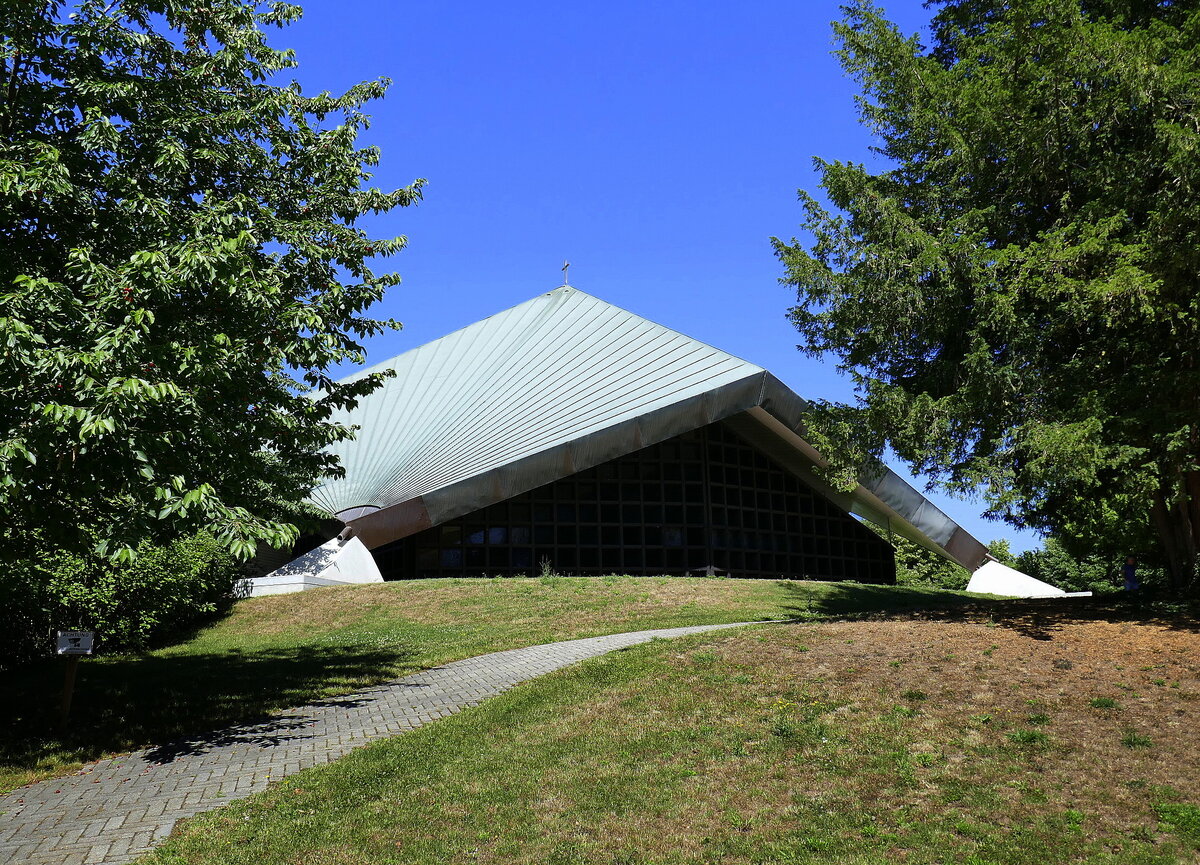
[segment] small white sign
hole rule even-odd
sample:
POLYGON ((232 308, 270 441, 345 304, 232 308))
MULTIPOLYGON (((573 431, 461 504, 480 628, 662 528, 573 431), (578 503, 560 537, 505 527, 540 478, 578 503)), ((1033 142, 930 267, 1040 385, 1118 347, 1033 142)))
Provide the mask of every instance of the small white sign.
POLYGON ((57 631, 57 655, 91 655, 93 650, 94 632, 90 631, 72 630, 68 631, 57 631))

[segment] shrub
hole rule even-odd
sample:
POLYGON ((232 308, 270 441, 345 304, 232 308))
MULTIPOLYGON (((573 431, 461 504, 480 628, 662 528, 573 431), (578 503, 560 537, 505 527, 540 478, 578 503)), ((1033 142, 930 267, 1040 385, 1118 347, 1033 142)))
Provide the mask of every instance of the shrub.
MULTIPOLYGON (((1122 571, 1124 556, 1105 556, 1097 554, 1076 556, 1057 538, 1048 536, 1041 549, 1027 551, 1017 556, 1013 566, 1033 577, 1068 591, 1090 591, 1100 594, 1121 591, 1124 585, 1122 571)), ((1165 572, 1160 568, 1149 566, 1145 561, 1139 561, 1138 578, 1143 587, 1163 586, 1166 582, 1165 572)))
POLYGON ((960 566, 919 545, 900 536, 881 529, 868 521, 862 523, 892 545, 895 552, 896 574, 896 585, 907 587, 964 590, 969 581, 970 573, 960 566))
POLYGON ((163 546, 143 543, 133 563, 116 564, 104 559, 52 551, 30 560, 0 564, 0 669, 10 668, 52 653, 51 632, 56 629, 80 628, 97 631, 96 648, 105 652, 139 651, 223 611, 233 598, 233 589, 241 573, 239 566, 211 536, 204 533, 163 546))

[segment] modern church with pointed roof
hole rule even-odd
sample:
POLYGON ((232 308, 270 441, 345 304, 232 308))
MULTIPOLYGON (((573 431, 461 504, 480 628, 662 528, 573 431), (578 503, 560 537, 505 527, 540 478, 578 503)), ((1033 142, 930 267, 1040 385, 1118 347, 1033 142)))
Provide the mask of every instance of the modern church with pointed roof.
POLYGON ((369 548, 385 578, 534 574, 546 569, 565 574, 707 574, 894 582, 893 548, 855 518, 861 517, 974 570, 984 561, 987 549, 899 477, 883 467, 848 494, 829 488, 816 473, 824 459, 804 440, 801 415, 805 402, 768 371, 566 285, 364 371, 394 370, 385 384, 335 420, 360 427, 356 439, 335 445, 346 474, 315 489, 311 501, 346 523, 346 531, 369 548))

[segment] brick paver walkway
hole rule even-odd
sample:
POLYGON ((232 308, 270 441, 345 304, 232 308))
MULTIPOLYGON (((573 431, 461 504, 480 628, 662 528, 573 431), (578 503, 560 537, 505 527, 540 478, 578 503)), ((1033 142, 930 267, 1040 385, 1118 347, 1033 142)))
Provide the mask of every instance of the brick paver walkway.
POLYGON ((494 653, 452 663, 348 695, 293 709, 262 723, 236 726, 177 743, 93 763, 76 775, 32 784, 0 798, 0 861, 26 865, 113 865, 130 861, 167 837, 176 821, 265 789, 270 781, 337 758, 369 742, 401 733, 454 713, 530 679, 591 657, 658 638, 669 638, 736 626, 727 624, 644 631, 548 644, 494 653))

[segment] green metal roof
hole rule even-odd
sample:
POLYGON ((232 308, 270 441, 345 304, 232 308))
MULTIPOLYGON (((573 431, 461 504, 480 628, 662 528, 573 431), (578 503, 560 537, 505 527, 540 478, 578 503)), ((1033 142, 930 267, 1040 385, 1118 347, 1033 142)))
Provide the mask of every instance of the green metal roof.
POLYGON ((347 470, 345 479, 328 482, 313 494, 314 501, 334 513, 362 505, 383 507, 413 498, 692 396, 764 372, 761 368, 574 289, 564 286, 357 374, 392 369, 397 374, 352 411, 335 419, 362 425, 356 441, 335 447, 347 470))
MULTIPOLYGON (((343 519, 372 548, 711 422, 739 416, 800 461, 794 468, 808 473, 807 482, 822 486, 810 469, 822 459, 800 437, 803 400, 764 369, 568 286, 563 286, 352 376, 392 368, 397 375, 335 420, 360 426, 356 439, 333 446, 347 472, 344 478, 326 482, 313 492, 311 501, 343 519)), ((823 489, 837 503, 974 568, 986 550, 890 470, 883 469, 850 496, 823 489)))

